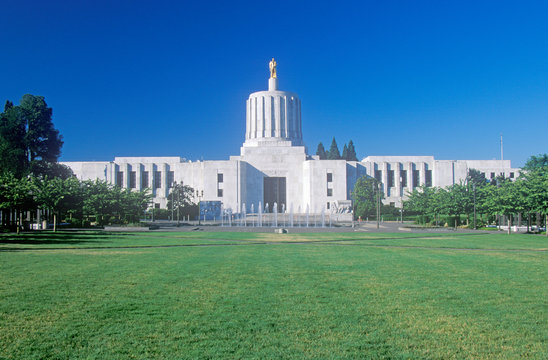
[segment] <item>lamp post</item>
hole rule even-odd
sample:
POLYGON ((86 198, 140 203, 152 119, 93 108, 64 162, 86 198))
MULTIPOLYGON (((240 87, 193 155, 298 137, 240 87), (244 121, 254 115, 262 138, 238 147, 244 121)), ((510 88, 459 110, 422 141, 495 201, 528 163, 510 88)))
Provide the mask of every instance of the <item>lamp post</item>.
POLYGON ((473 224, 475 230, 476 228, 476 186, 474 182, 473 187, 473 197, 474 213, 473 224))
POLYGON ((177 187, 177 226, 181 225, 180 224, 180 191, 182 187, 183 189, 183 181, 181 181, 180 187, 177 187))
POLYGON ((172 189, 171 194, 171 200, 172 204, 171 209, 171 216, 170 220, 173 221, 174 219, 174 185, 173 187, 174 182, 171 182, 170 187, 172 189))
POLYGON ((198 221, 198 225, 201 225, 201 200, 203 197, 203 189, 200 196, 200 192, 198 191, 197 191, 199 202, 199 208, 198 221))
POLYGON ((379 182, 377 185, 377 190, 376 207, 376 211, 377 213, 376 220, 377 229, 381 228, 380 227, 380 191, 381 185, 379 182))

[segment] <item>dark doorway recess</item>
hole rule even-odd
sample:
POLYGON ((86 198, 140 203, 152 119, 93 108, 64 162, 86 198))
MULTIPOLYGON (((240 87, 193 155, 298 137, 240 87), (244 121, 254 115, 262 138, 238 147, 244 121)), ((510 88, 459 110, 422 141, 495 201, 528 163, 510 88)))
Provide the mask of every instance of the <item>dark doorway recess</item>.
POLYGON ((282 212, 282 205, 286 203, 286 177, 264 177, 264 205, 268 204, 268 211, 269 213, 273 212, 273 204, 276 203, 277 204, 278 212, 282 212))

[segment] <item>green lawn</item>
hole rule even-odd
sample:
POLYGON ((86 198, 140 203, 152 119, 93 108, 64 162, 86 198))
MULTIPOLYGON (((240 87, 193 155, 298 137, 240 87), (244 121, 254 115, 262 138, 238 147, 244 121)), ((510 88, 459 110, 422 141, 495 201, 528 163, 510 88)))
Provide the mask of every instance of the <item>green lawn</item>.
POLYGON ((463 359, 548 358, 548 240, 542 236, 493 234, 403 234, 369 233, 277 234, 188 232, 104 233, 64 233, 54 234, 0 235, 0 359, 75 359, 280 358, 402 358, 463 359))

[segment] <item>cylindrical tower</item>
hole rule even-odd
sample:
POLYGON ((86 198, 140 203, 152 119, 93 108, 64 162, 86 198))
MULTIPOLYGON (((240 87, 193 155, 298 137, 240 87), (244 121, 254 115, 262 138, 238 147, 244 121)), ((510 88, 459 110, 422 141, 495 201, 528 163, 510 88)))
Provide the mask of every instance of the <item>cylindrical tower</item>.
POLYGON ((297 95, 294 93, 278 90, 278 80, 274 69, 274 75, 271 68, 268 91, 261 91, 252 93, 247 101, 246 116, 246 132, 244 146, 276 145, 273 143, 290 141, 292 146, 302 146, 301 103, 297 95))

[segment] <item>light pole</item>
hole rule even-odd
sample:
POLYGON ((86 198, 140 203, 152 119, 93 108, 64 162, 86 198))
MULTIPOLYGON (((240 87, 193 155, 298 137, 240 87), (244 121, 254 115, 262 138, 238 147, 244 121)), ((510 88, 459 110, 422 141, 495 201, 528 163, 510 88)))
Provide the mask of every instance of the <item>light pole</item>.
POLYGON ((180 224, 180 189, 183 188, 183 181, 181 181, 180 187, 177 187, 177 222, 177 226, 181 225, 180 224))
POLYGON ((376 206, 376 210, 377 214, 376 218, 377 222, 377 229, 381 228, 380 227, 380 190, 381 186, 379 182, 377 185, 377 191, 376 206))
POLYGON ((473 197, 474 213, 473 224, 475 230, 476 228, 476 186, 474 182, 473 187, 473 197))
POLYGON ((171 182, 170 187, 172 189, 171 194, 171 199, 172 203, 171 210, 171 219, 169 220, 173 221, 174 217, 174 189, 175 191, 173 184, 175 183, 171 182))
POLYGON ((200 196, 200 193, 201 192, 197 191, 199 202, 199 208, 198 221, 198 225, 201 225, 201 200, 203 197, 203 189, 200 196))

